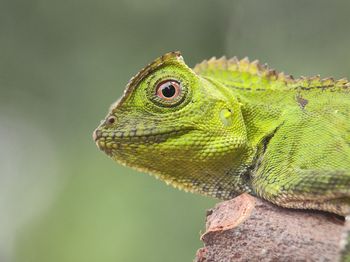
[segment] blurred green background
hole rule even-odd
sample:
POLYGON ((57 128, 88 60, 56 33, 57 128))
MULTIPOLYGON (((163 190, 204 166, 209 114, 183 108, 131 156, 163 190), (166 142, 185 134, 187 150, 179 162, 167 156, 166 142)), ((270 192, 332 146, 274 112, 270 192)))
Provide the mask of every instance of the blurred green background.
POLYGON ((200 1, 140 0, 74 0, 70 1, 36 0, 0 0, 0 7, 0 207, 0 261, 37 262, 114 261, 191 261, 201 244, 199 237, 205 221, 205 210, 213 206, 216 200, 178 191, 151 177, 117 165, 97 149, 91 137, 92 131, 105 115, 110 104, 120 96, 129 78, 145 65, 164 53, 173 50, 181 50, 186 61, 190 66, 212 56, 245 56, 265 62, 277 69, 297 76, 319 74, 323 76, 350 77, 350 1, 263 1, 259 0, 243 1, 204 0, 200 1))

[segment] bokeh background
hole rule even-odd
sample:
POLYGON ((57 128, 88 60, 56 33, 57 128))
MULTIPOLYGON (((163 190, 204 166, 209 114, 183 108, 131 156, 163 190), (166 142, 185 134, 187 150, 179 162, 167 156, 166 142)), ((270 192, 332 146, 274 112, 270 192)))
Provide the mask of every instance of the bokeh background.
POLYGON ((32 262, 123 261, 191 261, 201 244, 199 237, 205 221, 205 210, 213 206, 217 200, 178 191, 149 176, 117 165, 97 149, 90 134, 105 115, 110 104, 120 96, 129 78, 145 65, 164 53, 173 50, 181 50, 186 61, 190 66, 212 56, 245 56, 265 62, 277 69, 297 76, 319 74, 323 76, 350 77, 350 1, 305 1, 257 0, 243 1, 203 0, 199 1, 141 0, 73 0, 69 1, 39 0, 0 0, 0 261, 32 262))

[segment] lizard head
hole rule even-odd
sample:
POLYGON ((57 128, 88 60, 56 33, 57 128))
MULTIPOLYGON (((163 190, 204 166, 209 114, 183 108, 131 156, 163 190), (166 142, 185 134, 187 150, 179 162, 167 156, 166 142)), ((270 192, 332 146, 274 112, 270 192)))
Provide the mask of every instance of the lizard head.
POLYGON ((95 131, 93 137, 98 147, 113 159, 120 163, 144 172, 150 173, 170 184, 178 188, 222 198, 228 198, 236 194, 234 176, 235 162, 240 162, 246 155, 246 135, 239 103, 230 95, 226 92, 224 87, 198 75, 184 63, 183 59, 179 52, 171 52, 160 57, 147 66, 129 81, 123 96, 115 103, 111 107, 106 117, 95 131))

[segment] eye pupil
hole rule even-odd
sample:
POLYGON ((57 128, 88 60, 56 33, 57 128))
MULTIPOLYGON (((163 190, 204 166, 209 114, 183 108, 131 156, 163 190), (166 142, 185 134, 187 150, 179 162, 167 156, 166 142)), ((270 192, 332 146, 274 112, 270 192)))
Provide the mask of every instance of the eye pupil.
POLYGON ((176 91, 175 87, 173 86, 175 85, 169 84, 168 85, 163 87, 162 89, 162 93, 164 97, 169 98, 173 97, 175 95, 176 91))

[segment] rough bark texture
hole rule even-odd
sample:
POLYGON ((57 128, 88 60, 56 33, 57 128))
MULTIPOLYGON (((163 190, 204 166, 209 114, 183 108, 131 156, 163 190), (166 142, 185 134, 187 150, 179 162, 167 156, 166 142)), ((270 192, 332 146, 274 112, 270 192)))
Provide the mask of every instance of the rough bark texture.
POLYGON ((243 194, 237 198, 217 204, 213 209, 208 211, 206 226, 206 231, 201 238, 204 243, 204 247, 198 250, 195 260, 196 262, 231 261, 338 261, 340 252, 340 244, 343 232, 345 232, 344 220, 340 217, 330 214, 311 211, 301 211, 281 208, 260 199, 251 196, 247 194, 243 194))

